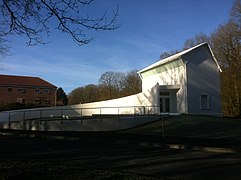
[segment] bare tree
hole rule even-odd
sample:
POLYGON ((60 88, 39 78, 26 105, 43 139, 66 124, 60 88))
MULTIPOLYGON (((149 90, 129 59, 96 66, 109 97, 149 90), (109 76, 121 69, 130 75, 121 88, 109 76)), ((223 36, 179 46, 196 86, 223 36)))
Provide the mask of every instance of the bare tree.
POLYGON ((84 103, 84 89, 83 87, 79 87, 71 91, 68 95, 68 105, 72 105, 82 103, 84 103))
POLYGON ((206 35, 202 33, 197 34, 194 38, 187 39, 184 44, 183 50, 188 49, 197 45, 205 42, 210 43, 210 38, 206 35))
MULTIPOLYGON (((93 0, 28 0, 2 0, 0 3, 0 7, 1 11, 0 20, 1 24, 0 29, 0 47, 4 46, 2 41, 6 40, 7 36, 11 35, 15 35, 26 36, 28 40, 27 43, 29 45, 35 45, 41 43, 46 43, 46 40, 50 33, 51 29, 57 29, 61 31, 70 35, 70 36, 77 44, 82 45, 90 43, 94 38, 88 36, 88 31, 91 30, 101 31, 104 30, 113 30, 119 27, 117 23, 118 9, 112 12, 113 14, 111 15, 105 12, 99 17, 92 17, 88 14, 86 8, 89 9, 93 2, 93 0)), ((5 51, 3 48, 0 52, 3 55, 5 51)))
POLYGON ((137 72, 137 70, 134 70, 127 72, 124 78, 123 85, 123 93, 121 94, 125 95, 123 96, 130 95, 136 94, 141 92, 141 83, 142 83, 140 78, 137 72))
POLYGON ((205 42, 210 43, 210 37, 202 33, 197 34, 195 37, 194 37, 186 40, 182 49, 182 50, 177 50, 165 51, 160 54, 160 59, 163 59, 173 55, 179 53, 180 51, 188 49, 197 45, 205 42))
POLYGON ((233 20, 237 22, 235 23, 237 23, 241 24, 241 0, 236 0, 234 3, 232 8, 230 12, 230 15, 233 20))
POLYGON ((222 76, 222 81, 223 103, 224 111, 226 107, 226 114, 237 116, 241 114, 241 79, 240 81, 241 74, 241 70, 240 72, 241 66, 241 25, 232 20, 228 20, 230 21, 220 26, 211 36, 212 40, 212 45, 214 53, 216 57, 219 61, 222 67, 224 76, 222 76), (231 108, 232 111, 227 111, 231 108))
POLYGON ((102 74, 99 80, 99 85, 102 86, 102 89, 106 89, 108 92, 107 98, 110 99, 115 98, 119 96, 119 92, 122 90, 123 86, 124 73, 118 72, 114 72, 110 71, 102 74))
POLYGON ((10 46, 9 45, 7 41, 7 40, 4 39, 0 37, 0 55, 3 57, 7 56, 9 53, 10 46))
POLYGON ((109 71, 102 74, 99 81, 99 85, 90 84, 83 87, 79 87, 71 91, 68 95, 69 105, 73 104, 86 103, 99 101, 111 99, 118 98, 134 94, 141 92, 141 80, 138 74, 137 75, 137 70, 133 70, 126 73, 109 71))
POLYGON ((99 90, 98 86, 93 84, 90 84, 84 87, 84 93, 85 101, 82 103, 86 103, 99 101, 99 90))
MULTIPOLYGON (((172 50, 170 51, 165 51, 160 54, 160 59, 164 59, 177 53, 181 51, 176 50, 172 50)), ((158 59, 158 61, 159 61, 159 60, 158 59)))

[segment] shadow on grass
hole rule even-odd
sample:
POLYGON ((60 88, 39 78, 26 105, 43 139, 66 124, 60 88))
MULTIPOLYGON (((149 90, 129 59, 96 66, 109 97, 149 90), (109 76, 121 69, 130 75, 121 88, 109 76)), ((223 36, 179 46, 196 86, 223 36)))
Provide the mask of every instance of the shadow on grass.
MULTIPOLYGON (((174 137, 209 138, 213 138, 217 139, 226 138, 238 139, 241 140, 241 119, 231 119, 215 117, 210 116, 190 115, 183 115, 179 116, 172 116, 165 119, 165 135, 174 137)), ((125 131, 127 133, 147 134, 156 135, 162 135, 162 121, 157 121, 143 126, 125 131)))
POLYGON ((232 179, 232 177, 241 178, 240 170, 241 166, 241 154, 211 153, 196 151, 170 149, 160 144, 152 144, 144 141, 135 141, 123 139, 119 136, 123 134, 112 134, 116 137, 105 136, 94 133, 89 136, 86 134, 77 140, 73 141, 34 138, 10 136, 0 136, 0 179, 164 179, 201 179, 211 177, 232 179))

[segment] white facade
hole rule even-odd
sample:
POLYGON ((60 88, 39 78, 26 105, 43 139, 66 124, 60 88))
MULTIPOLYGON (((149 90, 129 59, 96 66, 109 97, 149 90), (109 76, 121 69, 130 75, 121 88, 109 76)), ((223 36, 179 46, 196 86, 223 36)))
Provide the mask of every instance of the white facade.
POLYGON ((219 74, 221 71, 220 67, 212 52, 210 47, 207 43, 203 43, 194 47, 176 54, 165 59, 159 61, 143 69, 138 72, 142 79, 142 89, 143 91, 150 88, 157 83, 160 85, 158 94, 159 98, 160 113, 174 113, 197 114, 216 115, 220 116, 221 112, 220 78, 219 74))
MULTIPOLYGON (((103 114, 134 114, 132 113, 144 114, 150 111, 155 114, 168 113, 200 114, 215 115, 221 115, 220 79, 219 74, 221 71, 220 67, 212 52, 210 47, 206 42, 159 61, 143 69, 138 72, 142 80, 142 92, 138 94, 122 98, 106 101, 78 105, 78 107, 85 108, 92 108, 107 107, 101 110, 103 114), (143 111, 142 107, 147 107, 143 111)), ((95 111, 90 109, 88 115, 95 114, 95 111)))
MULTIPOLYGON (((186 82, 186 78, 185 69, 183 64, 180 60, 173 62, 178 64, 177 67, 176 66, 171 64, 158 66, 164 69, 160 72, 156 73, 157 69, 152 69, 152 72, 148 71, 150 73, 144 73, 138 72, 141 74, 142 80, 142 90, 144 91, 148 89, 158 83, 160 87, 159 86, 158 97, 158 103, 160 106, 160 100, 159 96, 164 96, 163 97, 164 99, 168 96, 170 96, 170 101, 171 106, 169 112, 167 109, 162 111, 164 112, 177 113, 186 113, 186 107, 185 103, 186 99, 185 100, 186 94, 186 85, 185 87, 186 82), (169 95, 165 95, 165 93, 161 95, 159 95, 160 91, 164 92, 168 92, 171 94, 169 95)), ((161 101, 164 101, 162 98, 161 101)))

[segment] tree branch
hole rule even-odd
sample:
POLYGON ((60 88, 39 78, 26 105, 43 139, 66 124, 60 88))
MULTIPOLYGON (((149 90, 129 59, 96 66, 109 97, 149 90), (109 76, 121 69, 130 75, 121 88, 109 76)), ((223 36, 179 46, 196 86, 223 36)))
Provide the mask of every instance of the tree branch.
POLYGON ((36 0, 32 1, 26 0, 3 0, 2 3, 0 2, 2 17, 0 16, 1 27, 0 28, 0 38, 4 39, 6 37, 11 35, 15 35, 26 36, 28 40, 27 44, 30 45, 43 44, 49 35, 52 28, 54 28, 53 25, 56 24, 55 28, 70 35, 70 36, 77 44, 82 45, 90 43, 93 39, 93 37, 87 37, 87 31, 99 31, 114 30, 120 27, 117 23, 117 18, 119 14, 118 9, 114 11, 111 18, 109 19, 106 12, 99 18, 92 18, 87 15, 85 19, 80 9, 84 7, 88 7, 92 4, 93 0, 36 0))

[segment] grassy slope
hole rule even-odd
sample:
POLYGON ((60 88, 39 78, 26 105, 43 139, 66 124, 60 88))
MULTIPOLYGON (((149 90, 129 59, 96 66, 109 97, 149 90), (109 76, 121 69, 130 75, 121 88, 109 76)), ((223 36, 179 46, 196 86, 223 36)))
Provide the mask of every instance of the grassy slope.
MULTIPOLYGON (((227 119, 223 118, 206 116, 194 115, 182 115, 180 116, 175 116, 169 117, 165 119, 165 132, 166 136, 190 137, 203 138, 228 138, 241 139, 241 119, 227 119)), ((132 129, 127 130, 126 132, 131 133, 159 135, 162 135, 162 121, 157 121, 152 123, 139 127, 132 129)))

